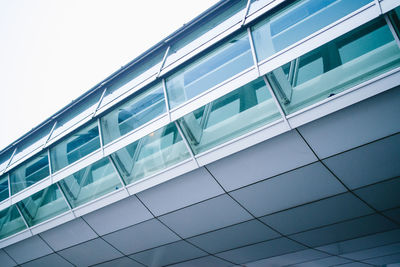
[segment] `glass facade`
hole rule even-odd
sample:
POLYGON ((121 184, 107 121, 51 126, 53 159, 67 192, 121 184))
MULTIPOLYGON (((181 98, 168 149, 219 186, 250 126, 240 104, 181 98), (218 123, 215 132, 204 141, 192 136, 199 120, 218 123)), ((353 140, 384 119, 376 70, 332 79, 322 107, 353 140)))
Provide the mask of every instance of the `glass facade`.
POLYGON ((0 211, 0 238, 4 238, 14 234, 23 230, 27 228, 25 224, 23 219, 15 206, 16 205, 14 205, 0 211))
POLYGON ((6 174, 0 177, 0 202, 8 198, 9 196, 9 189, 8 174, 6 174))

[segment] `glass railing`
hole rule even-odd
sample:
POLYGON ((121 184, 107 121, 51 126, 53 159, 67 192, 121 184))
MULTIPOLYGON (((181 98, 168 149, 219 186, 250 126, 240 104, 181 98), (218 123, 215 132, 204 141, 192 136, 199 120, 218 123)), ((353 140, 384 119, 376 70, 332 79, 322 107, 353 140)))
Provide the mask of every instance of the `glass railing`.
POLYGON ((42 190, 17 203, 20 210, 29 226, 35 225, 46 220, 54 217, 69 210, 68 204, 67 204, 58 187, 57 184, 54 184, 42 190))
POLYGON ((400 50, 384 20, 380 18, 373 21, 334 40, 278 68, 267 74, 268 79, 282 106, 286 114, 292 113, 305 107, 334 95, 347 89, 396 67, 400 66, 400 50))
POLYGON ((8 198, 9 196, 9 187, 8 178, 8 174, 6 174, 0 177, 0 202, 8 198))
POLYGON ((166 79, 166 83, 169 105, 171 109, 192 98, 248 68, 254 65, 247 33, 245 32, 231 39, 216 49, 182 69, 166 79))
POLYGON ((281 117, 278 109, 269 92, 263 79, 260 78, 200 108, 178 120, 187 140, 195 154, 205 151, 219 144, 224 143, 232 139, 277 119, 281 117))
POLYGON ((97 121, 79 130, 67 137, 67 138, 50 149, 50 153, 52 165, 52 171, 55 172, 82 158, 87 155, 96 150, 100 148, 99 132, 98 130, 97 121))
POLYGON ((13 195, 20 191, 28 187, 49 176, 50 172, 49 168, 48 153, 44 152, 45 153, 40 154, 34 158, 26 162, 14 169, 10 173, 10 181, 11 191, 13 195))
POLYGON ((60 186, 72 208, 76 207, 122 187, 119 177, 108 158, 104 158, 99 161, 67 177, 59 182, 60 186))
POLYGON ((104 144, 106 144, 129 132, 130 132, 148 122, 160 115, 166 112, 166 107, 163 89, 161 84, 159 84, 135 96, 130 100, 119 107, 115 108, 108 114, 101 118, 101 124, 104 144))
POLYGON ((345 16, 374 0, 305 0, 299 1, 254 26, 252 32, 257 57, 258 61, 262 61, 285 48, 297 42, 315 32, 345 16))
POLYGON ((23 219, 17 209, 15 205, 14 205, 0 211, 0 239, 10 236, 27 228, 25 224, 23 219))

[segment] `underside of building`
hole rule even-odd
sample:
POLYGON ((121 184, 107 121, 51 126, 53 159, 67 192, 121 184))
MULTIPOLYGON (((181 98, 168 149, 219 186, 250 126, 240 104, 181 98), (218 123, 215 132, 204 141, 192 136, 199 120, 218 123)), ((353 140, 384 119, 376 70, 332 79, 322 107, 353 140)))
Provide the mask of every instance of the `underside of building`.
POLYGON ((8 266, 291 266, 400 266, 400 2, 395 0, 222 0, 107 78, 0 152, 0 266, 8 266))

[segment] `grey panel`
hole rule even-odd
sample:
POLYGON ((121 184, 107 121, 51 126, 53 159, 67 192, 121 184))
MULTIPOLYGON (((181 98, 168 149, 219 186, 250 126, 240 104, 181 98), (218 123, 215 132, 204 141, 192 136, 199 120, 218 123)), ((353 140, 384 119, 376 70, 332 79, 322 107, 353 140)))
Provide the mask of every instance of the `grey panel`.
POLYGON ((292 171, 267 180, 238 190, 230 194, 236 199, 257 217, 285 209, 336 194, 344 192, 345 189, 323 165, 319 162, 292 171))
POLYGON ((55 228, 49 230, 40 234, 41 236, 47 243, 50 246, 56 251, 87 241, 94 238, 99 237, 95 233, 80 217, 74 220, 61 225, 55 228))
POLYGON ((233 224, 248 220, 252 218, 250 215, 233 200, 228 195, 224 194, 224 195, 211 199, 159 217, 164 223, 181 236, 185 238, 213 230, 233 224))
POLYGON ((75 265, 80 266, 86 266, 95 264, 124 256, 110 245, 103 240, 99 238, 92 240, 64 250, 57 252, 62 256, 75 265))
POLYGON ((398 223, 400 224, 400 208, 395 209, 391 210, 390 210, 383 213, 384 215, 389 217, 390 218, 394 220, 398 223))
POLYGON ((9 266, 14 266, 18 265, 14 262, 14 260, 9 257, 4 251, 3 249, 0 249, 0 263, 3 265, 8 267, 9 266))
POLYGON ((194 244, 211 253, 215 253, 247 245, 254 243, 259 242, 278 237, 280 235, 260 222, 256 220, 253 220, 245 222, 225 228, 201 235, 188 239, 188 241, 194 244))
POLYGON ((255 267, 276 266, 285 266, 295 264, 301 262, 313 260, 327 257, 329 255, 328 254, 314 250, 310 249, 306 249, 308 250, 304 250, 296 252, 278 256, 273 257, 246 264, 246 267, 255 267))
POLYGON ((358 195, 368 203, 378 210, 382 210, 394 208, 400 206, 400 178, 395 178, 395 179, 383 182, 362 188, 354 191, 358 195))
POLYGON ((70 267, 73 266, 73 265, 58 255, 54 253, 47 256, 42 257, 38 259, 28 262, 20 266, 25 267, 29 267, 48 266, 66 267, 70 267))
POLYGON ((332 257, 329 257, 317 260, 305 262, 303 263, 293 265, 291 266, 302 267, 319 267, 334 266, 351 262, 351 261, 346 259, 334 256, 330 256, 332 257))
POLYGON ((394 243, 396 244, 392 244, 384 246, 379 246, 377 247, 364 250, 345 254, 340 255, 347 258, 358 260, 361 260, 373 258, 378 257, 385 256, 387 255, 400 253, 400 243, 394 243))
POLYGON ((400 229, 370 235, 354 239, 336 243, 320 247, 318 249, 329 253, 336 254, 343 254, 375 247, 400 242, 400 229))
POLYGON ((396 253, 398 254, 389 255, 382 257, 375 258, 373 259, 365 260, 363 261, 370 264, 381 265, 396 263, 400 263, 400 253, 396 253))
POLYGON ((95 265, 97 267, 140 267, 145 266, 133 260, 128 257, 122 257, 120 258, 95 265))
POLYGON ((201 257, 209 255, 203 251, 184 241, 179 241, 174 243, 169 244, 159 247, 141 252, 130 256, 132 258, 148 266, 163 266, 171 264, 185 261, 196 258, 201 257))
POLYGON ((130 196, 132 197, 127 198, 98 210, 83 216, 86 222, 88 222, 99 235, 104 235, 117 230, 142 222, 149 219, 153 217, 149 211, 145 208, 135 196, 130 196))
POLYGON ((302 138, 294 131, 292 131, 278 136, 259 144, 212 163, 207 166, 212 173, 226 190, 230 191, 290 170, 307 164, 317 160, 302 138))
POLYGON ((324 227, 313 230, 292 235, 291 237, 296 240, 303 243, 313 247, 331 243, 339 241, 344 240, 355 238, 361 236, 378 232, 382 232, 396 228, 397 226, 382 216, 375 214, 359 218, 324 227))
POLYGON ((203 266, 212 267, 219 267, 232 266, 232 264, 228 262, 213 256, 206 256, 208 257, 204 257, 185 262, 172 265, 169 266, 173 267, 205 267, 203 266))
POLYGON ((368 99, 339 111, 300 127, 299 130, 316 153, 321 159, 332 155, 373 141, 398 132, 400 131, 400 88, 397 88, 368 99))
POLYGON ((375 142, 338 155, 324 160, 327 165, 346 185, 352 189, 356 188, 387 179, 395 177, 400 175, 400 166, 399 162, 400 146, 400 134, 398 134, 375 142))
POLYGON ((4 249, 15 261, 20 264, 40 257, 53 253, 52 252, 51 248, 42 240, 37 236, 33 236, 29 238, 9 246, 4 249))
POLYGON ((339 195, 301 206, 291 209, 269 215, 261 218, 262 221, 271 226, 278 231, 286 235, 334 223, 353 218, 373 213, 374 211, 357 198, 350 193, 346 193, 339 195))
POLYGON ((357 262, 352 262, 354 263, 350 263, 339 265, 342 267, 371 267, 371 265, 357 262))
POLYGON ((179 239, 176 235, 158 221, 155 219, 153 219, 133 226, 104 236, 104 239, 111 243, 114 246, 127 255, 144 250, 165 244, 176 241, 179 239))
POLYGON ((254 261, 269 257, 285 254, 305 249, 305 247, 297 243, 286 238, 279 238, 277 239, 268 241, 236 249, 216 254, 218 256, 231 261, 237 264, 240 264, 254 261))
POLYGON ((157 216, 167 213, 204 200, 224 193, 223 189, 218 184, 210 174, 203 168, 200 168, 196 170, 162 184, 139 193, 138 196, 149 209, 157 216))

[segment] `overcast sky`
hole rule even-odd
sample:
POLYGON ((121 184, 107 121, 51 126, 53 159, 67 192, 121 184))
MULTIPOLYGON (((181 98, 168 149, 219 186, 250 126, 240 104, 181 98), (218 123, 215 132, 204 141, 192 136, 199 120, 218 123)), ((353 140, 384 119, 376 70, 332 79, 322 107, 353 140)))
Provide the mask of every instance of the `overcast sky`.
POLYGON ((217 2, 217 0, 157 0, 153 1, 123 0, 0 0, 0 121, 1 125, 0 138, 0 150, 20 137, 115 71, 217 2))

